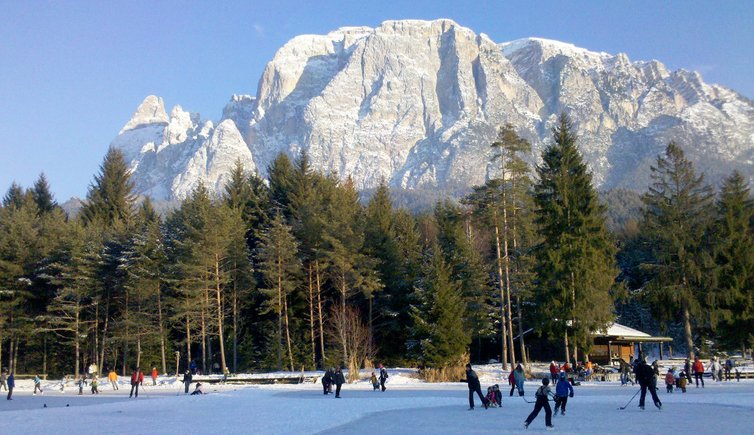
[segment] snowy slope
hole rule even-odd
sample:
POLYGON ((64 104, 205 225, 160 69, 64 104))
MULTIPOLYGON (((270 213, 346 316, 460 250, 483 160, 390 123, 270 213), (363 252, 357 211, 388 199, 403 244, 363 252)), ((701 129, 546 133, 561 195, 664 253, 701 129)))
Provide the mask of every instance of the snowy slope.
POLYGON ((707 172, 713 182, 737 169, 754 178, 754 103, 729 89, 704 83, 698 72, 670 71, 659 61, 632 61, 624 54, 597 53, 558 41, 535 38, 499 43, 448 20, 422 21, 386 21, 376 28, 345 27, 324 35, 301 35, 284 44, 268 64, 260 78, 256 96, 235 95, 224 109, 220 124, 205 122, 177 107, 167 116, 160 98, 148 96, 111 145, 123 149, 132 165, 138 191, 161 199, 185 197, 200 180, 217 191, 236 157, 263 176, 269 164, 280 151, 294 155, 305 148, 315 169, 351 176, 359 188, 373 188, 383 177, 394 187, 438 186, 443 189, 482 183, 496 171, 490 160, 489 144, 501 124, 510 123, 535 146, 533 162, 550 139, 550 128, 563 110, 571 116, 580 138, 580 147, 592 169, 596 184, 602 188, 626 187, 644 190, 648 183, 648 168, 670 139, 677 141, 701 170, 707 172))

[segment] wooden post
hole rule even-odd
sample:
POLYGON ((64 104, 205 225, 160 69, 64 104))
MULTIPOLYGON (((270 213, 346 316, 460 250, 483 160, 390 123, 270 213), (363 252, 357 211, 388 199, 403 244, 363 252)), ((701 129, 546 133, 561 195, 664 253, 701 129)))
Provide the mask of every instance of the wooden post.
POLYGON ((608 354, 608 365, 612 365, 613 361, 611 345, 611 341, 609 339, 608 341, 608 346, 607 344, 608 354))
POLYGON ((663 343, 661 341, 657 344, 659 344, 659 359, 661 360, 665 359, 663 357, 663 343))

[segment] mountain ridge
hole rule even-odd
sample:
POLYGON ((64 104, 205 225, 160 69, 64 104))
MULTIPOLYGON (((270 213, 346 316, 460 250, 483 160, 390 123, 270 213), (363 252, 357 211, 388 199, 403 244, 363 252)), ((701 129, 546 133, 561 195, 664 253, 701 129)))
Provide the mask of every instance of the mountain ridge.
POLYGON ((405 189, 481 184, 496 171, 491 163, 489 146, 499 126, 509 122, 534 145, 531 163, 536 163, 559 113, 565 112, 572 118, 579 138, 579 145, 599 187, 644 190, 648 184, 649 166, 670 140, 678 142, 697 165, 715 182, 736 168, 752 179, 754 172, 754 103, 724 86, 705 84, 698 72, 670 71, 659 61, 630 61, 627 55, 595 52, 563 42, 534 37, 500 43, 449 20, 401 20, 384 22, 378 27, 344 27, 322 35, 299 35, 282 46, 268 64, 259 80, 256 96, 234 95, 225 107, 220 121, 203 121, 176 105, 169 117, 160 98, 148 95, 111 145, 124 151, 133 173, 138 193, 161 199, 182 199, 201 181, 215 192, 220 191, 235 160, 239 157, 246 168, 265 176, 268 165, 281 151, 293 156, 305 149, 315 169, 351 177, 360 189, 371 189, 384 178, 393 187, 405 189))

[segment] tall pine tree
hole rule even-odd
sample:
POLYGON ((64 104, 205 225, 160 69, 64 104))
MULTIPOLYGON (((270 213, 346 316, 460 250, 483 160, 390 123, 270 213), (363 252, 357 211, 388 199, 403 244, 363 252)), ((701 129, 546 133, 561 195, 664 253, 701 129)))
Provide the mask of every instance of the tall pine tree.
POLYGON ((573 359, 577 360, 578 348, 582 348, 588 355, 592 334, 596 331, 604 329, 613 319, 613 297, 611 290, 618 273, 615 261, 615 248, 608 235, 605 225, 605 212, 592 185, 592 178, 578 150, 572 124, 566 115, 562 114, 557 125, 553 130, 554 143, 543 150, 541 166, 537 168, 539 180, 534 187, 534 196, 536 207, 536 219, 542 240, 536 251, 536 270, 539 284, 537 310, 544 329, 564 338, 566 361, 570 361, 569 342, 573 345, 573 359))
POLYGON ((658 156, 656 166, 651 167, 652 182, 647 193, 642 198, 645 206, 642 232, 647 238, 653 259, 644 265, 652 272, 652 278, 649 285, 649 296, 653 307, 661 319, 667 320, 681 316, 687 350, 690 358, 694 358, 693 329, 692 318, 702 314, 705 283, 709 283, 710 257, 705 235, 711 223, 711 189, 704 182, 703 175, 696 175, 692 163, 686 159, 680 147, 671 141, 662 155, 658 156))
POLYGON ((717 285, 708 294, 707 300, 708 312, 712 314, 712 328, 716 330, 723 345, 730 349, 740 348, 744 356, 747 350, 754 346, 754 199, 744 177, 736 171, 724 181, 717 203, 717 221, 715 227, 715 252, 714 256, 717 270, 717 285))

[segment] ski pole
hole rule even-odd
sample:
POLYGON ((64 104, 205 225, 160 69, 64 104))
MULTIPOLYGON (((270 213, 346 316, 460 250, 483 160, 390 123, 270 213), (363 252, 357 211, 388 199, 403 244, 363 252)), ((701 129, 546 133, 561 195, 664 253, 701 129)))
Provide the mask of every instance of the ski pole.
POLYGON ((625 406, 617 408, 620 410, 622 410, 626 408, 636 396, 637 395, 638 395, 641 390, 637 390, 636 392, 626 404, 625 406))

